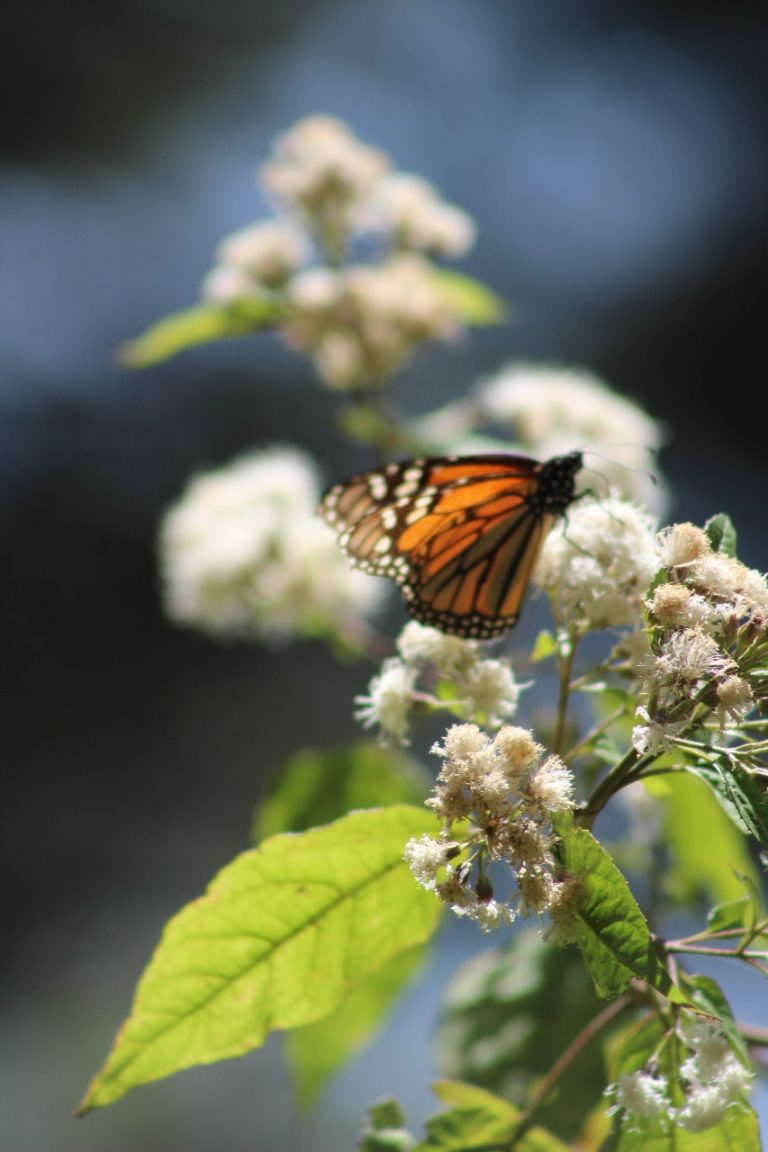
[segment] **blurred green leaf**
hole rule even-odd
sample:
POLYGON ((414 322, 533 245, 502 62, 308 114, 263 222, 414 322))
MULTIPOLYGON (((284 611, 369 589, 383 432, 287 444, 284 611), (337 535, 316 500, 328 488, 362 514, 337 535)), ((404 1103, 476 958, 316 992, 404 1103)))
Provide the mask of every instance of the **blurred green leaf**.
POLYGON ((279 325, 284 316, 284 307, 276 297, 266 295, 240 301, 226 306, 203 304, 169 315, 152 326, 144 333, 120 346, 118 353, 119 362, 126 367, 141 368, 161 363, 189 348, 214 341, 240 337, 279 325))
POLYGON ((744 882, 738 878, 737 872, 758 881, 744 837, 729 819, 710 788, 701 780, 689 773, 674 773, 665 777, 669 789, 661 802, 664 810, 663 833, 674 859, 667 879, 679 899, 691 899, 703 894, 709 899, 721 902, 741 898, 744 893, 744 882))
MULTIPOLYGON (((568 1047, 601 1009, 578 949, 561 949, 546 943, 535 928, 517 933, 508 947, 483 952, 463 966, 447 990, 436 1044, 441 1070, 446 1076, 471 1082, 501 1095, 522 1107, 535 1079, 547 1073, 556 1057, 568 1047)), ((563 1140, 576 1139, 587 1115, 599 1101, 605 1086, 603 1062, 598 1045, 590 1044, 562 1075, 552 1096, 536 1113, 539 1121, 563 1140)))
POLYGON ((435 283, 449 304, 459 315, 466 324, 473 326, 488 326, 504 323, 507 317, 507 306, 494 292, 481 282, 467 276, 445 268, 435 268, 433 272, 435 283))
POLYGON ((553 634, 547 630, 543 630, 538 633, 529 657, 532 663, 540 662, 555 655, 557 651, 557 643, 553 634))
POLYGON ((369 1106, 359 1145, 359 1152, 411 1152, 417 1140, 405 1129, 405 1118, 399 1103, 391 1098, 385 1098, 369 1106))
POLYGON ((377 971, 366 977, 338 1009, 318 1022, 294 1030, 286 1036, 286 1052, 296 1085, 300 1103, 307 1108, 314 1103, 328 1080, 371 1036, 392 1004, 423 961, 424 948, 416 948, 397 956, 377 971))
POLYGON ((437 925, 441 906, 434 896, 417 885, 402 857, 406 840, 432 830, 434 817, 419 807, 396 806, 386 809, 354 813, 320 829, 272 837, 259 848, 242 854, 215 878, 205 895, 187 906, 169 922, 138 987, 132 1013, 120 1031, 112 1051, 81 1104, 80 1114, 117 1100, 129 1090, 194 1065, 240 1056, 260 1046, 271 1031, 309 1024, 331 1013, 371 972, 430 938, 437 925))
POLYGON ((753 773, 736 763, 725 761, 718 763, 686 765, 687 770, 709 785, 728 816, 741 832, 755 837, 763 848, 768 848, 768 791, 764 777, 753 773))
MULTIPOLYGON (((414 1152, 467 1152, 496 1149, 502 1152, 509 1148, 522 1114, 519 1110, 499 1097, 483 1089, 470 1085, 452 1081, 440 1081, 432 1085, 436 1097, 447 1107, 446 1111, 428 1119, 426 1123, 427 1138, 418 1144, 414 1152)), ((553 1134, 537 1126, 529 1129, 514 1144, 515 1152, 568 1152, 568 1148, 553 1134)))
POLYGON ((757 910, 753 895, 746 895, 739 898, 731 900, 715 906, 710 911, 707 917, 707 928, 713 932, 718 932, 736 928, 743 928, 755 921, 757 910))
POLYGON ((277 776, 268 796, 256 809, 253 824, 254 843, 281 832, 300 832, 331 821, 350 811, 401 803, 416 804, 422 803, 429 789, 427 774, 418 763, 398 749, 383 747, 371 741, 360 741, 353 744, 329 749, 306 748, 295 753, 277 776))
POLYGON ((714 551, 732 558, 736 556, 737 546, 737 535, 736 530, 729 516, 724 513, 713 515, 705 524, 704 530, 714 551))
POLYGON ((598 995, 604 998, 624 992, 632 976, 642 978, 666 994, 671 994, 671 982, 656 953, 647 923, 630 890, 626 880, 604 848, 584 829, 562 830, 558 852, 567 871, 580 877, 584 886, 585 899, 577 918, 577 939, 598 995))

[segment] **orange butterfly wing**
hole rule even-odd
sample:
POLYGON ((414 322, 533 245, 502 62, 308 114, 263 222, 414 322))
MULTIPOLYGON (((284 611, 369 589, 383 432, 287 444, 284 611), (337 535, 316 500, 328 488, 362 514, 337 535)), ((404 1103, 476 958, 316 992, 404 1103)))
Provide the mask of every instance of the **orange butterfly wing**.
POLYGON ((554 517, 562 513, 574 497, 574 477, 583 462, 579 453, 540 463, 529 458, 509 455, 434 458, 395 464, 356 476, 330 490, 321 504, 322 515, 337 530, 340 544, 355 565, 368 573, 390 577, 400 585, 410 613, 423 623, 466 637, 487 638, 499 635, 515 624, 540 547, 554 517))

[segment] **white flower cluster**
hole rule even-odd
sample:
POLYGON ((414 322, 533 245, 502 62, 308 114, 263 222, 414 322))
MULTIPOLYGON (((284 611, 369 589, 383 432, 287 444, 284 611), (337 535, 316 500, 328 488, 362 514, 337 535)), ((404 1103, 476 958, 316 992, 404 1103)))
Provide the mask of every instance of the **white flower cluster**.
POLYGON ((342 121, 326 116, 314 116, 301 121, 276 141, 272 158, 260 168, 260 180, 280 216, 244 229, 225 238, 217 250, 217 262, 203 283, 203 296, 216 304, 229 305, 266 294, 279 300, 285 308, 284 338, 292 347, 311 355, 322 378, 332 387, 344 390, 377 383, 404 365, 422 342, 453 338, 460 329, 460 317, 453 302, 441 288, 429 255, 461 256, 474 240, 474 224, 462 210, 442 200, 435 188, 417 176, 392 171, 389 157, 359 141, 342 121), (367 237, 376 239, 377 259, 374 263, 349 262, 350 246, 364 244, 367 237))
POLYGON ((407 743, 411 713, 418 704, 426 705, 434 709, 449 709, 457 715, 480 718, 491 727, 496 727, 516 712, 520 690, 508 660, 482 659, 482 650, 478 642, 447 635, 436 629, 411 621, 404 627, 397 641, 399 656, 386 660, 378 674, 370 681, 368 694, 356 697, 356 717, 366 727, 378 725, 383 739, 407 743), (419 683, 420 678, 449 682, 453 689, 450 700, 441 700, 419 683))
MULTIPOLYGON (((595 455, 595 471, 627 497, 658 515, 663 511, 666 499, 663 487, 654 481, 648 471, 654 452, 663 444, 660 426, 636 404, 614 392, 599 378, 587 371, 554 366, 512 362, 476 386, 476 401, 480 415, 497 423, 527 450, 544 459, 578 449, 590 457, 590 450, 605 445, 605 454, 595 455)), ((582 480, 582 486, 590 484, 587 478, 582 480)))
POLYGON ((311 458, 296 448, 274 447, 243 456, 223 468, 194 477, 178 502, 167 511, 160 530, 160 550, 167 612, 174 620, 223 636, 280 639, 295 634, 344 633, 350 622, 378 606, 382 585, 350 569, 336 547, 334 534, 314 515, 319 493, 318 480, 311 458))
POLYGON ((640 754, 655 754, 688 726, 696 710, 704 708, 718 716, 722 726, 739 723, 766 692, 766 641, 768 637, 768 587, 761 573, 747 568, 736 559, 714 551, 705 532, 690 523, 674 525, 660 534, 660 558, 666 581, 657 585, 646 605, 651 623, 651 652, 638 666, 647 700, 638 710, 639 723, 633 731, 633 745, 640 754))
POLYGON ((717 1125, 730 1107, 744 1106, 745 1097, 751 1088, 753 1073, 736 1057, 722 1028, 710 1020, 697 1016, 687 1021, 682 1028, 680 1038, 690 1054, 679 1067, 685 1100, 678 1106, 673 1105, 667 1079, 657 1071, 641 1070, 626 1074, 607 1090, 614 1102, 608 1111, 609 1115, 623 1110, 623 1125, 629 1130, 650 1133, 668 1131, 672 1124, 692 1132, 703 1132, 717 1125))
POLYGON ((336 271, 323 268, 309 269, 298 274, 288 288, 287 297, 290 304, 290 317, 284 329, 285 339, 294 347, 311 355, 322 378, 332 387, 344 390, 353 388, 365 382, 380 382, 403 366, 410 358, 418 345, 429 340, 454 338, 460 330, 457 314, 436 283, 431 265, 421 256, 410 253, 395 255, 380 265, 350 265, 336 271))
POLYGON ((404 854, 417 882, 450 905, 457 916, 473 918, 485 932, 512 922, 519 911, 524 915, 540 915, 548 911, 557 925, 564 928, 577 912, 581 889, 577 879, 558 876, 552 849, 556 839, 550 825, 551 815, 573 807, 573 776, 567 767, 555 755, 542 760, 543 748, 534 741, 530 731, 504 726, 491 738, 473 724, 454 725, 431 751, 443 760, 433 795, 427 802, 444 827, 437 839, 427 836, 409 841, 404 854), (511 900, 497 899, 486 867, 498 860, 507 864, 517 884, 511 900), (472 829, 462 843, 453 838, 454 826, 467 821, 472 829))
POLYGON ((638 625, 642 618, 643 597, 660 564, 653 520, 640 508, 614 495, 599 502, 586 495, 552 529, 545 540, 533 578, 550 596, 556 617, 581 634, 591 630, 638 625))

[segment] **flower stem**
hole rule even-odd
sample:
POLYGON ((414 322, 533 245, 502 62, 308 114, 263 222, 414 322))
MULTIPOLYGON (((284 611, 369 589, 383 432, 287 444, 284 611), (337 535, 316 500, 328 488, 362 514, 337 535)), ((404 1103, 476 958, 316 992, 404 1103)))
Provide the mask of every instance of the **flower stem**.
POLYGON ((544 1078, 539 1082, 526 1107, 522 1112, 511 1138, 504 1147, 510 1150, 514 1149, 521 1138, 531 1125, 535 1113, 545 1102, 557 1082, 594 1037, 635 1002, 630 995, 624 994, 612 1002, 601 1012, 581 1031, 564 1051, 544 1078))

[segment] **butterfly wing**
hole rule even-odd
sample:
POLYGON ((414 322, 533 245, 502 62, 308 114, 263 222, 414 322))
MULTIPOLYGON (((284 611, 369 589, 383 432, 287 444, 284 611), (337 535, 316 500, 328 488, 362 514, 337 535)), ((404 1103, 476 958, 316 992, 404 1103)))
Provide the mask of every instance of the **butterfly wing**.
POLYGON ((418 620, 451 633, 476 639, 500 635, 516 622, 538 553, 555 514, 573 498, 572 469, 562 492, 558 486, 556 501, 552 497, 552 484, 544 483, 553 462, 544 465, 527 457, 498 455, 417 460, 367 472, 331 489, 320 509, 339 534, 339 542, 356 566, 369 573, 390 577, 400 585, 410 613, 418 620))

